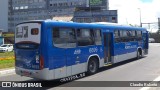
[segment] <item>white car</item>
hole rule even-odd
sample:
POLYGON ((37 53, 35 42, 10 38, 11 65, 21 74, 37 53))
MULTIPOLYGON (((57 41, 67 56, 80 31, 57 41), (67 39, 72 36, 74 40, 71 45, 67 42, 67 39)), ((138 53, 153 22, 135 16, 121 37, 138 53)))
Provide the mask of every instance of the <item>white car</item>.
POLYGON ((149 38, 149 43, 154 43, 155 41, 155 39, 153 38, 149 38))
POLYGON ((0 46, 0 52, 8 52, 13 51, 13 45, 11 44, 4 44, 0 46))

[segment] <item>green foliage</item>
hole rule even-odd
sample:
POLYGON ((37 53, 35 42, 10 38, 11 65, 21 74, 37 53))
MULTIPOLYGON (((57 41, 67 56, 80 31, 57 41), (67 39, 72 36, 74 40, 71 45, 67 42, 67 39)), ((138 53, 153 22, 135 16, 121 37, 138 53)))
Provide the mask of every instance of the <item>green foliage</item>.
POLYGON ((14 34, 2 34, 2 37, 14 37, 14 34))
POLYGON ((135 25, 129 24, 130 26, 137 27, 141 27, 139 25, 135 25))
POLYGON ((154 38, 156 43, 160 43, 160 34, 156 33, 150 33, 149 37, 152 38, 154 38))
POLYGON ((159 31, 158 29, 157 34, 160 34, 160 30, 159 31))
POLYGON ((102 4, 102 0, 90 0, 90 4, 93 5, 97 5, 102 4))
POLYGON ((0 69, 9 68, 16 66, 15 65, 15 60, 0 60, 0 69))
POLYGON ((3 58, 6 57, 10 57, 14 56, 14 52, 0 52, 0 58, 3 57, 3 58))
POLYGON ((15 66, 15 60, 11 57, 14 57, 14 52, 6 52, 4 53, 0 53, 0 69, 10 68, 15 66), (12 58, 8 60, 6 59, 5 61, 5 58, 12 58))

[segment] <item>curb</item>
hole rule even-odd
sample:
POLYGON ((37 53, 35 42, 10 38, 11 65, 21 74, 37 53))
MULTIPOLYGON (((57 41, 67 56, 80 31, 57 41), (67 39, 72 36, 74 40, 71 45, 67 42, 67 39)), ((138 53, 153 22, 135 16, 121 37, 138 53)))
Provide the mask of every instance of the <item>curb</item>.
POLYGON ((0 76, 8 74, 14 74, 15 73, 15 69, 8 69, 6 70, 0 70, 0 76))

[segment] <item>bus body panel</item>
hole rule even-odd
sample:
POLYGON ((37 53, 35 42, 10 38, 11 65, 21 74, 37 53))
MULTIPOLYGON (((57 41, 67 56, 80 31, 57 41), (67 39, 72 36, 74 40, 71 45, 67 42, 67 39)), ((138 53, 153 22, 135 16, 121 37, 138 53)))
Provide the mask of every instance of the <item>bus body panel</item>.
POLYGON ((16 50, 15 55, 16 53, 16 66, 19 67, 27 69, 35 70, 39 70, 39 61, 36 61, 36 54, 37 56, 39 51, 37 50, 16 50))
MULTIPOLYGON (((96 46, 80 47, 76 47, 78 46, 71 48, 59 48, 54 46, 52 39, 49 39, 49 43, 48 44, 50 49, 48 49, 49 65, 49 69, 52 70, 54 69, 55 71, 55 78, 59 78, 67 76, 73 75, 87 71, 87 64, 86 62, 88 61, 88 57, 94 54, 101 55, 102 58, 102 55, 97 52, 101 52, 100 51, 102 52, 102 46, 96 46), (51 41, 52 43, 50 43, 51 41)), ((72 28, 74 27, 63 25, 62 26, 55 24, 51 24, 53 25, 50 25, 49 29, 49 33, 52 33, 53 28, 56 27, 63 27, 72 28)), ((52 38, 52 36, 50 35, 48 35, 48 38, 52 38)), ((87 27, 82 27, 85 28, 87 27)), ((102 67, 102 62, 101 65, 102 67)))
POLYGON ((48 24, 47 23, 43 21, 42 23, 41 21, 41 39, 40 48, 41 52, 40 53, 44 60, 44 68, 48 68, 47 69, 49 68, 49 64, 48 57, 49 59, 48 54, 48 50, 49 48, 47 43, 49 42, 48 35, 49 35, 48 32, 48 24))
POLYGON ((144 54, 147 55, 148 54, 149 44, 148 45, 149 41, 148 31, 144 31, 143 34, 143 44, 144 54))
POLYGON ((53 71, 50 71, 46 68, 48 67, 46 62, 43 63, 45 63, 43 67, 45 68, 42 70, 40 70, 40 58, 41 56, 45 56, 44 53, 45 50, 43 50, 45 47, 44 42, 41 42, 44 40, 40 39, 44 37, 45 40, 44 41, 46 41, 45 37, 44 36, 41 32, 43 32, 44 28, 43 23, 39 22, 31 22, 27 23, 24 23, 17 25, 15 36, 15 56, 16 62, 15 60, 16 72, 19 75, 31 77, 36 78, 41 78, 45 80, 48 80, 53 79, 53 75, 52 77, 53 71), (46 73, 52 73, 51 75, 47 76, 46 73), (18 32, 20 33, 19 36, 20 37, 17 37, 18 32), (31 35, 34 34, 35 32, 35 35, 31 35))
MULTIPOLYGON (((57 79, 77 74, 88 71, 87 70, 88 64, 90 58, 93 57, 98 57, 99 63, 99 67, 103 67, 106 64, 112 63, 112 64, 120 62, 129 59, 134 58, 137 56, 137 52, 138 48, 142 48, 144 54, 148 49, 147 32, 142 32, 145 33, 142 37, 146 37, 146 40, 129 42, 123 42, 115 43, 114 34, 114 30, 119 30, 124 29, 131 30, 144 31, 144 29, 137 28, 131 27, 116 26, 112 26, 92 24, 85 24, 75 23, 61 22, 47 21, 43 21, 38 28, 40 30, 41 34, 40 39, 36 38, 37 39, 31 39, 35 37, 33 37, 29 39, 25 39, 25 38, 20 40, 18 39, 16 40, 15 47, 19 42, 24 41, 29 41, 38 43, 39 47, 35 49, 30 50, 28 49, 21 49, 17 48, 15 49, 16 61, 16 73, 20 75, 24 75, 22 71, 31 73, 29 74, 31 75, 25 75, 29 77, 42 79, 46 80, 57 79), (54 45, 53 38, 53 34, 52 36, 55 27, 71 28, 75 29, 75 31, 80 28, 89 29, 99 29, 101 30, 102 38, 102 45, 78 46, 76 42, 76 47, 65 47, 61 48, 54 45), (40 63, 35 63, 36 60, 34 59, 36 55, 38 55, 42 57, 44 61, 43 63, 44 65, 42 69, 40 69, 40 63), (39 65, 39 68, 35 69, 36 68, 30 68, 27 66, 29 62, 32 65, 39 65), (28 58, 28 62, 23 62, 28 58), (107 38, 105 40, 104 38, 105 34, 107 38), (36 40, 40 41, 36 42, 36 40), (105 58, 107 61, 106 63, 105 58), (105 57, 106 54, 106 58, 105 57)), ((27 25, 30 27, 37 28, 38 23, 34 23, 30 22, 29 24, 27 23, 20 24, 19 26, 27 25)), ((22 45, 26 46, 25 45, 24 42, 22 45)))
POLYGON ((19 67, 27 69, 35 70, 39 70, 39 65, 40 61, 39 63, 40 48, 39 45, 40 47, 41 28, 41 24, 37 23, 28 23, 26 24, 22 24, 17 26, 16 30, 15 45, 16 49, 15 53, 16 57, 16 66, 19 67), (35 28, 37 28, 39 31, 38 35, 33 35, 31 34, 31 30, 35 28))

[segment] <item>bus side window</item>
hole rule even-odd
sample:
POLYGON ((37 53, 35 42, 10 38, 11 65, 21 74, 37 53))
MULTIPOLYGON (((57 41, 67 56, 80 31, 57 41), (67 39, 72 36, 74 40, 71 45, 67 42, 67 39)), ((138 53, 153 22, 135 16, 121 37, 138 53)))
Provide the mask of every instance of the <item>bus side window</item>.
POLYGON ((142 31, 136 31, 137 37, 137 41, 141 41, 142 39, 142 31))
POLYGON ((131 33, 131 41, 136 41, 136 31, 132 30, 131 33))
POLYGON ((121 30, 120 32, 121 42, 128 42, 128 39, 127 30, 121 30))
POLYGON ((76 47, 76 41, 75 30, 70 28, 54 28, 53 31, 53 40, 54 46, 62 48, 69 48, 76 47))
POLYGON ((127 37, 127 42, 133 41, 133 34, 131 30, 127 30, 127 35, 128 39, 127 37))
POLYGON ((93 32, 89 29, 78 29, 77 32, 77 36, 78 46, 83 46, 94 45, 94 41, 92 36, 93 34, 93 32))
POLYGON ((95 36, 94 34, 95 40, 95 44, 98 45, 102 45, 102 39, 101 34, 101 30, 97 29, 96 31, 95 29, 95 36))
POLYGON ((115 44, 116 43, 117 43, 121 42, 119 32, 119 30, 115 30, 114 33, 115 44))

